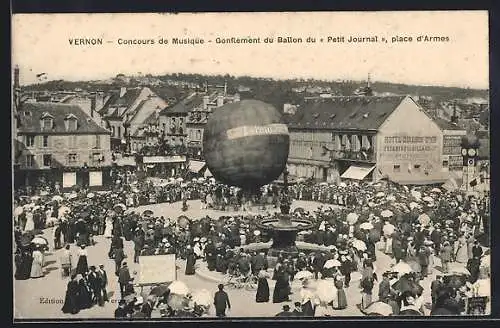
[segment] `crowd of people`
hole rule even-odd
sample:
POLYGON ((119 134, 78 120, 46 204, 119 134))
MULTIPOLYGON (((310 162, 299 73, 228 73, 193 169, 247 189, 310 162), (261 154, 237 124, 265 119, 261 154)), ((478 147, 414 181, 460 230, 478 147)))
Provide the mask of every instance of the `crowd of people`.
MULTIPOLYGON (((102 235, 111 240, 108 256, 115 261, 115 271, 123 298, 132 293, 130 273, 124 261, 123 240, 134 241, 134 263, 143 255, 175 254, 186 261, 185 275, 194 275, 197 262, 206 262, 208 270, 232 276, 255 277, 258 283, 255 302, 289 302, 294 281, 301 281, 301 312, 303 316, 326 315, 333 309, 345 309, 349 304, 344 289, 350 286, 352 272, 361 274, 358 287, 362 295, 361 311, 369 311, 375 284, 380 283, 378 300, 391 306, 393 314, 405 314, 408 308, 423 314, 420 283, 438 264, 443 277, 433 282, 433 310, 445 308, 455 314, 463 313, 465 295, 473 290, 477 282, 488 278, 483 244, 487 243, 489 215, 489 197, 467 197, 460 192, 428 187, 409 188, 404 186, 367 183, 333 184, 302 182, 290 187, 291 198, 324 203, 315 212, 309 212, 297 207, 292 213, 293 217, 311 221, 313 228, 299 233, 298 240, 325 247, 320 251, 299 253, 295 256, 282 254, 271 260, 263 250, 246 248, 247 244, 268 242, 273 236, 258 227, 258 221, 277 215, 264 210, 270 207, 279 207, 281 188, 275 185, 263 187, 260 195, 245 195, 241 190, 216 183, 213 179, 202 178, 185 181, 179 178, 175 180, 129 184, 120 182, 113 191, 94 193, 82 189, 66 195, 56 192, 30 196, 20 193, 16 194, 14 215, 16 250, 16 280, 43 277, 44 255, 48 243, 39 233, 50 225, 55 249, 64 248, 61 264, 62 273, 70 277, 63 312, 74 313, 97 304, 102 306, 106 300, 107 275, 102 266, 88 266, 85 247, 92 246, 96 235, 102 235), (216 219, 208 216, 200 218, 157 216, 153 211, 135 212, 135 207, 145 204, 200 199, 203 208, 244 210, 256 205, 263 210, 260 214, 222 215, 216 219), (375 274, 376 248, 393 258, 393 271, 387 271, 380 278, 375 274), (317 279, 328 282, 334 291, 333 299, 312 296, 311 287, 317 279), (69 243, 79 247, 77 266, 73 268, 69 243), (271 298, 268 279, 277 281, 271 298), (267 272, 270 262, 275 269, 270 277, 267 272), (460 283, 449 281, 458 275, 460 283), (457 271, 456 262, 466 269, 457 271)), ((153 305, 147 300, 136 300, 119 304, 129 316, 132 308, 150 316, 153 305)))

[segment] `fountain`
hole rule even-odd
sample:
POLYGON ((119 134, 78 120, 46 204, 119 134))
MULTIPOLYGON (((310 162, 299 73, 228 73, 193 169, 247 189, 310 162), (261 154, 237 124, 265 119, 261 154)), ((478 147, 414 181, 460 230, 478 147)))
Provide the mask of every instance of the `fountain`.
POLYGON ((302 230, 309 230, 313 225, 311 221, 304 219, 299 219, 293 218, 290 214, 291 201, 288 192, 288 172, 286 168, 283 172, 284 180, 284 186, 280 203, 280 209, 281 213, 276 215, 276 217, 263 219, 257 224, 260 229, 268 232, 272 239, 272 245, 268 252, 268 256, 276 256, 280 254, 296 256, 299 252, 295 242, 296 241, 297 233, 302 230))

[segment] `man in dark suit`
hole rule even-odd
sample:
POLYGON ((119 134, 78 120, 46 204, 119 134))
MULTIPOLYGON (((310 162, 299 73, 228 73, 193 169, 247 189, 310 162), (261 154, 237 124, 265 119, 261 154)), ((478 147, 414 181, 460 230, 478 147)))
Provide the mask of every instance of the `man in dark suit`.
POLYGON ((97 303, 100 306, 104 306, 104 303, 102 295, 102 277, 96 272, 96 268, 95 266, 91 266, 90 268, 90 272, 88 276, 88 281, 93 293, 93 302, 97 303))
POLYGON ((124 298, 126 295, 127 287, 131 280, 129 269, 126 262, 124 262, 122 267, 119 269, 118 274, 118 280, 120 287, 121 298, 124 298))
POLYGON ((115 310, 114 315, 115 318, 126 318, 128 314, 128 310, 126 308, 126 301, 124 300, 120 300, 118 304, 119 304, 118 308, 115 310))
POLYGON ((475 240, 472 248, 472 252, 473 258, 481 258, 482 254, 483 256, 483 251, 481 246, 479 244, 477 240, 475 240))
POLYGON ((282 311, 277 314, 276 313, 276 317, 290 317, 294 316, 292 312, 290 312, 290 306, 288 305, 283 305, 282 309, 284 310, 282 311))
POLYGON ((391 289, 389 277, 389 273, 385 272, 384 274, 383 272, 383 280, 380 282, 379 287, 378 298, 379 296, 379 301, 386 303, 388 303, 391 292, 391 289))
POLYGON ((214 303, 216 310, 216 316, 219 317, 225 317, 226 315, 225 310, 226 312, 226 308, 229 309, 231 308, 229 300, 227 293, 223 290, 224 286, 223 284, 219 284, 218 287, 219 290, 215 293, 214 299, 214 303))
POLYGON ((267 265, 267 261, 265 258, 263 253, 255 253, 251 260, 252 272, 255 275, 257 275, 259 271, 264 270, 266 269, 267 265))
POLYGON ((100 275, 101 279, 101 290, 104 302, 108 302, 109 300, 107 294, 107 285, 108 281, 107 274, 104 268, 104 265, 100 264, 102 265, 99 265, 99 269, 97 271, 98 275, 100 275))
POLYGON ((118 275, 119 269, 120 271, 122 261, 125 259, 125 256, 123 248, 116 248, 114 252, 115 270, 116 275, 118 275))
POLYGON ((438 275, 437 275, 435 280, 431 282, 431 291, 432 309, 434 309, 435 308, 436 302, 439 294, 443 288, 444 286, 444 284, 442 276, 438 275))

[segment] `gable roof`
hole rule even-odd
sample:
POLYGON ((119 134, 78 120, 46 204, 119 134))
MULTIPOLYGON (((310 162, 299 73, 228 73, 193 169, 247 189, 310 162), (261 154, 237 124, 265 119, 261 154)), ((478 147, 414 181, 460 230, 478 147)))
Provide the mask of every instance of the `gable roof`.
POLYGON ((203 101, 203 99, 200 95, 196 94, 194 95, 186 98, 182 100, 174 105, 170 107, 168 106, 161 111, 159 115, 178 114, 187 114, 195 108, 201 105, 203 101))
MULTIPOLYGON (((128 108, 134 103, 141 93, 142 88, 131 88, 127 89, 123 97, 120 97, 120 91, 111 91, 109 99, 105 103, 103 107, 99 110, 99 114, 106 116, 107 111, 111 107, 124 107, 128 108)), ((114 116, 118 112, 114 111, 110 116, 114 116)))
POLYGON ((289 128, 304 129, 310 129, 369 130, 377 130, 400 104, 406 96, 342 96, 330 98, 306 100, 299 108, 295 114, 288 117, 289 128))
POLYGON ((17 132, 24 133, 65 134, 110 134, 111 132, 100 126, 77 105, 73 105, 48 102, 38 102, 34 103, 24 103, 19 111, 20 113, 20 126, 17 132), (67 131, 65 125, 65 119, 73 115, 77 120, 78 123, 77 130, 67 131), (51 116, 53 119, 53 130, 42 130, 41 121, 44 116, 51 116))
POLYGON ((437 125, 438 125, 441 130, 465 130, 457 124, 455 122, 455 124, 447 120, 440 118, 433 118, 433 119, 437 125))

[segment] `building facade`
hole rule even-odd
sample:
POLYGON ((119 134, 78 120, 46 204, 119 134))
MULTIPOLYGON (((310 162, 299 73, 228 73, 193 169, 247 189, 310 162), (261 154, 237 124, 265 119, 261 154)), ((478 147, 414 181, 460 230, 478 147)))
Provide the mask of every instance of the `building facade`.
POLYGON ((98 125, 78 106, 56 103, 25 103, 20 108, 20 120, 15 139, 15 182, 17 186, 28 185, 33 186, 41 183, 58 184, 64 188, 86 185, 90 187, 99 187, 106 183, 106 176, 111 166, 110 149, 110 132, 98 125))
POLYGON ((338 182, 343 179, 367 180, 376 180, 387 178, 395 182, 405 184, 419 184, 442 183, 449 177, 447 164, 443 159, 443 132, 435 121, 426 114, 410 96, 399 96, 380 97, 372 96, 352 96, 308 101, 293 115, 289 118, 289 127, 291 144, 288 167, 292 176, 332 182, 338 182))

